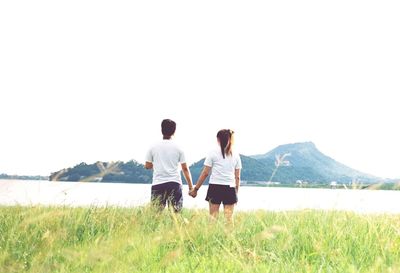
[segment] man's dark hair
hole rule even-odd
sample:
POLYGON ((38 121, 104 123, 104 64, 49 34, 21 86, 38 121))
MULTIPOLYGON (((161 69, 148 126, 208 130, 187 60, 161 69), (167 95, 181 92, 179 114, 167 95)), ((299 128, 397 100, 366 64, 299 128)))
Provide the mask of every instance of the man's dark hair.
POLYGON ((162 132, 163 136, 168 138, 172 136, 175 132, 176 128, 176 123, 173 121, 169 119, 164 119, 161 124, 162 132))

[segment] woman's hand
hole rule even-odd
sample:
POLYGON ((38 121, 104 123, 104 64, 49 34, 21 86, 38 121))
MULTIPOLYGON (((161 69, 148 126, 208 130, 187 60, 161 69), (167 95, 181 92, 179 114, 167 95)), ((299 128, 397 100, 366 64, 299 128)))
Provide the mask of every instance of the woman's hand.
POLYGON ((197 190, 198 189, 194 188, 193 189, 189 191, 189 195, 194 198, 197 196, 197 190))

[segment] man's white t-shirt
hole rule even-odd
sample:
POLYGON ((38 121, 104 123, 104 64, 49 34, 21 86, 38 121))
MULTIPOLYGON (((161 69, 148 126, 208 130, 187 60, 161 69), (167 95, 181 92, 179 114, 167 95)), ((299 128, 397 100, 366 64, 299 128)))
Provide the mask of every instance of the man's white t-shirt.
POLYGON ((153 180, 152 184, 156 185, 169 182, 174 182, 182 184, 182 181, 180 173, 180 164, 186 163, 184 154, 182 150, 175 144, 173 140, 163 140, 157 144, 152 147, 148 152, 146 156, 146 161, 153 163, 153 180))
POLYGON ((242 167, 241 160, 239 154, 234 153, 230 156, 226 155, 224 159, 221 150, 214 150, 207 156, 203 165, 211 167, 211 176, 209 182, 211 184, 228 185, 234 188, 235 184, 235 169, 241 169, 242 167))

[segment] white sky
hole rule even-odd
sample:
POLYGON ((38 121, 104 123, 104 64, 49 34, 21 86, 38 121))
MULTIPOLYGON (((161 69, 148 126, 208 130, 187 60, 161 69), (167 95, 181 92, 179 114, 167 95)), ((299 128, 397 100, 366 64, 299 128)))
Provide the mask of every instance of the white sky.
POLYGON ((217 130, 231 127, 236 133, 236 150, 247 155, 264 153, 281 144, 312 140, 322 152, 353 168, 382 177, 400 177, 400 133, 398 122, 400 114, 397 96, 400 90, 400 1, 214 1, 0 1, 0 173, 45 174, 83 162, 136 159, 141 163, 149 146, 160 138, 160 123, 163 118, 173 118, 178 124, 176 138, 186 152, 189 163, 196 161, 214 147, 217 130))

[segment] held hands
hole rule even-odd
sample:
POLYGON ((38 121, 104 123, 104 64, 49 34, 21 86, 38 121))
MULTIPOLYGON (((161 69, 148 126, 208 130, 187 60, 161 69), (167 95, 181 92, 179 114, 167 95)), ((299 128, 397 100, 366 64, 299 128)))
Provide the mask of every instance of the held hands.
POLYGON ((189 195, 194 198, 197 196, 197 191, 198 191, 195 187, 191 190, 189 190, 189 195))

